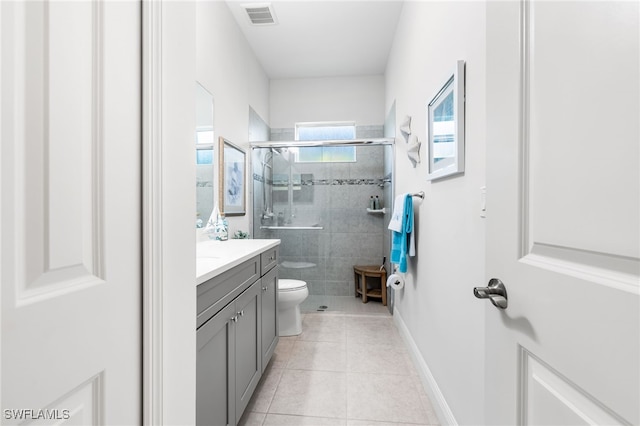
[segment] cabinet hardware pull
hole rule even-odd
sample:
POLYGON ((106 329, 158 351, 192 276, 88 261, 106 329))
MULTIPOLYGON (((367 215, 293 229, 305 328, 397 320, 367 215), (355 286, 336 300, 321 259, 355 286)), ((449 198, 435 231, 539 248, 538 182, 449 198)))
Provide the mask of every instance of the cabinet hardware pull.
POLYGON ((237 322, 238 320, 238 319, 237 315, 234 316, 229 319, 234 322, 237 322))
POLYGON ((244 316, 244 310, 242 310, 237 313, 239 316, 244 316))
POLYGON ((262 290, 266 292, 268 290, 268 286, 264 286, 263 288, 262 286, 262 290))

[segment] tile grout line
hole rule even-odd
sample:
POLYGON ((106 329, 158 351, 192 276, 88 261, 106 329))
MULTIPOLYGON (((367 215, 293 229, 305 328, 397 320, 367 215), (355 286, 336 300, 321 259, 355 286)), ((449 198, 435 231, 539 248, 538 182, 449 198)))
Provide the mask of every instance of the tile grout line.
POLYGON ((342 315, 345 338, 345 382, 346 391, 345 398, 345 424, 348 424, 349 416, 349 390, 350 382, 348 372, 348 357, 347 353, 349 345, 349 334, 347 329, 347 325, 345 315, 342 315))
MULTIPOLYGON (((291 357, 291 352, 284 365, 281 369, 282 370, 275 386, 273 394, 270 396, 268 405, 267 406, 264 418, 262 419, 261 426, 266 422, 267 417, 270 413, 271 407, 272 404, 281 382, 285 372, 289 364, 291 357)), ((298 339, 292 339, 293 343, 291 350, 292 352, 298 339)), ((304 320, 304 314, 302 318, 304 320)), ((272 366, 268 368, 274 368, 272 366)))
MULTIPOLYGON (((262 424, 263 426, 266 419, 270 412, 271 406, 279 387, 286 368, 283 368, 281 372, 276 385, 273 393, 269 399, 269 402, 267 406, 265 415, 263 419, 262 424)), ((287 363, 288 365, 288 360, 287 363)))

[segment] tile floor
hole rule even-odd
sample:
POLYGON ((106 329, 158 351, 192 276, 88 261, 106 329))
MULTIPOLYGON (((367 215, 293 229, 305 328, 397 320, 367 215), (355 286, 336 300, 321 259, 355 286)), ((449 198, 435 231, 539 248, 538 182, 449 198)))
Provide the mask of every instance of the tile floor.
POLYGON ((361 299, 353 296, 335 296, 313 295, 309 295, 301 305, 301 312, 306 313, 311 313, 318 312, 321 306, 326 306, 325 312, 329 312, 351 314, 380 314, 389 315, 389 308, 378 301, 373 300, 366 304, 362 303, 361 299))
POLYGON ((317 300, 330 307, 323 312, 308 310, 303 315, 303 333, 299 336, 281 337, 274 354, 240 422, 241 425, 324 425, 367 426, 438 425, 438 421, 404 344, 386 308, 374 301, 363 305, 359 299, 342 297, 330 300, 325 298, 317 300))

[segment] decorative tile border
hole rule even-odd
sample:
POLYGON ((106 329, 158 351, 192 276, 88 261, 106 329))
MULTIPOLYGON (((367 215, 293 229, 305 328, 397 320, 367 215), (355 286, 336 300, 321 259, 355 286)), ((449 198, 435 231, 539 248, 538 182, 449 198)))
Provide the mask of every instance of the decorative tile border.
POLYGON ((301 185, 309 186, 316 185, 375 185, 382 186, 386 183, 390 183, 392 180, 385 178, 357 178, 353 179, 320 179, 302 180, 301 185))
POLYGON ((258 174, 254 173, 253 174, 253 180, 255 180, 259 182, 265 183, 272 185, 273 183, 274 182, 270 179, 266 179, 262 176, 258 174))
MULTIPOLYGON (((301 180, 299 185, 305 186, 324 185, 330 186, 335 185, 372 185, 383 186, 391 183, 390 175, 383 178, 366 178, 344 179, 315 179, 301 180)), ((270 179, 266 179, 259 174, 253 173, 253 179, 256 181, 272 185, 281 186, 285 186, 289 184, 286 182, 274 182, 270 179)))

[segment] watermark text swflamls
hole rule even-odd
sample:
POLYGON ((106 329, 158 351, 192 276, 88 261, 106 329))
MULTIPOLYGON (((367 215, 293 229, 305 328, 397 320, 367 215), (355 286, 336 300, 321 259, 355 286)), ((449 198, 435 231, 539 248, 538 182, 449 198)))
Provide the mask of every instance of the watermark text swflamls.
POLYGON ((3 409, 4 420, 68 420, 70 417, 70 410, 66 409, 3 409))

